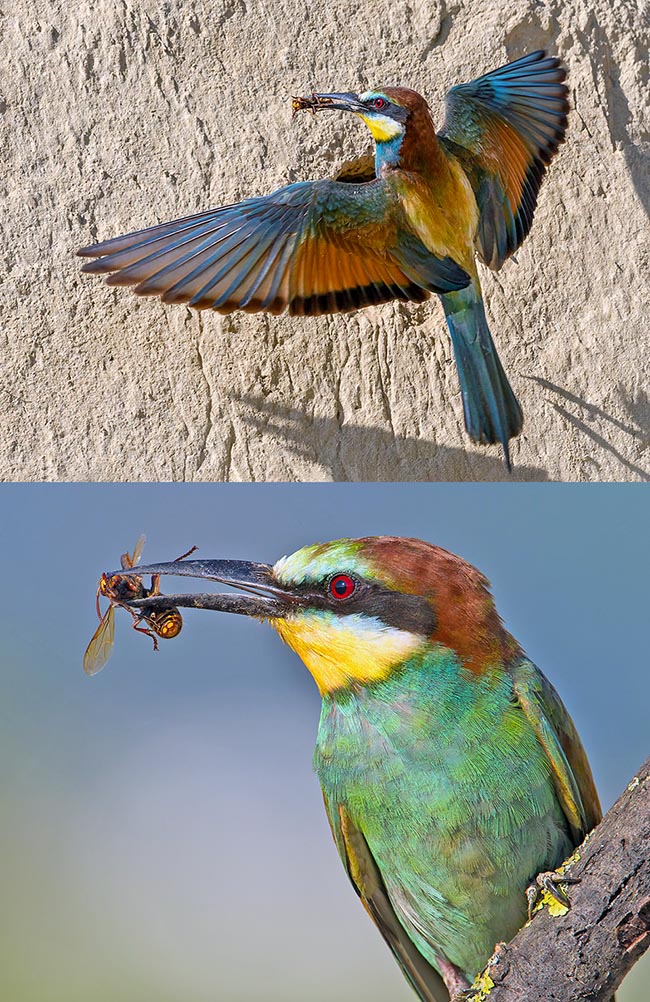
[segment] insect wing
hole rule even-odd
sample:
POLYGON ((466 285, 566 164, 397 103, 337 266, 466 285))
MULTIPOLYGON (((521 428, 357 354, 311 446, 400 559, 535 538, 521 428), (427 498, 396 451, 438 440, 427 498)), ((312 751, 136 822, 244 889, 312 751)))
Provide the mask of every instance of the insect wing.
POLYGON ((121 565, 123 569, 130 569, 134 567, 139 563, 146 538, 144 534, 139 537, 132 555, 127 552, 121 556, 121 565))
POLYGON ((99 672, 106 664, 112 653, 114 642, 114 606, 110 605, 91 640, 85 653, 83 661, 84 672, 90 676, 99 672))

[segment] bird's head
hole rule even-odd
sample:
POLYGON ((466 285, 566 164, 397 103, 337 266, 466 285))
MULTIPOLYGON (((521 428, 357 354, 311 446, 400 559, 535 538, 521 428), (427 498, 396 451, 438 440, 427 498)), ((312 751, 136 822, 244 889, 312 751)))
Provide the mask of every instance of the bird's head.
POLYGON ((363 94, 346 93, 314 94, 315 103, 311 106, 314 111, 329 110, 341 110, 351 112, 361 118, 366 124, 377 142, 385 142, 394 140, 404 135, 409 114, 409 108, 397 98, 396 88, 387 88, 383 90, 370 90, 363 94))
POLYGON ((433 129, 427 104, 424 98, 411 89, 399 87, 387 87, 382 89, 371 89, 360 95, 349 93, 314 94, 310 97, 295 99, 293 107, 309 109, 315 112, 338 110, 351 112, 363 120, 370 130, 377 146, 379 162, 396 162, 407 131, 425 132, 427 128, 433 129))
POLYGON ((393 537, 367 537, 307 546, 271 565, 226 560, 188 561, 138 567, 138 574, 172 574, 201 577, 232 586, 238 594, 170 595, 133 602, 131 607, 146 611, 170 607, 187 606, 235 612, 268 621, 308 667, 322 694, 382 680, 436 644, 453 652, 466 670, 478 674, 510 661, 520 650, 504 628, 494 606, 487 580, 474 567, 447 551, 419 540, 393 537))

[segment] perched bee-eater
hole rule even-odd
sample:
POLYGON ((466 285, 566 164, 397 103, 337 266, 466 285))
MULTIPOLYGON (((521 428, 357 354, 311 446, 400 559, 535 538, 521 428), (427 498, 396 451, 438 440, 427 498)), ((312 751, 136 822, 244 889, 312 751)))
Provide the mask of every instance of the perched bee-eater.
POLYGON ((497 612, 485 576, 459 557, 415 538, 369 537, 308 546, 272 565, 226 560, 184 561, 137 568, 137 573, 188 575, 228 584, 239 593, 172 595, 130 603, 141 612, 181 606, 235 612, 268 621, 309 668, 323 699, 314 761, 337 849, 354 887, 420 999, 441 1002, 467 988, 500 941, 510 939, 527 918, 526 892, 539 873, 552 890, 553 871, 602 817, 589 764, 574 725, 554 688, 505 628, 497 612))
POLYGON ((83 272, 109 273, 108 284, 133 286, 139 295, 159 295, 163 301, 226 313, 237 310, 304 315, 345 312, 395 299, 423 302, 432 291, 440 296, 448 323, 458 369, 467 432, 475 442, 501 444, 509 468, 509 440, 522 429, 522 412, 502 367, 487 324, 475 256, 495 270, 517 249, 530 229, 543 173, 565 135, 568 105, 564 70, 558 60, 539 50, 471 82, 453 87, 446 97, 446 117, 441 131, 436 133, 426 100, 414 91, 403 87, 374 88, 359 96, 352 93, 320 94, 294 100, 294 108, 351 111, 367 124, 375 141, 375 155, 345 163, 333 179, 294 183, 271 194, 162 224, 80 249, 80 255, 98 259, 83 266, 83 272))

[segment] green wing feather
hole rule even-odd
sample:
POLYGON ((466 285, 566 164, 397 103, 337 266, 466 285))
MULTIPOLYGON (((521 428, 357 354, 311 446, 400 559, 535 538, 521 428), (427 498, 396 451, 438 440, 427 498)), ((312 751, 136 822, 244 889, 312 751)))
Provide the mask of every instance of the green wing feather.
POLYGON ((547 166, 565 136, 568 107, 568 89, 564 82, 566 74, 558 59, 547 56, 541 49, 475 80, 452 88, 446 97, 446 117, 439 137, 446 149, 460 161, 472 185, 479 209, 478 250, 485 263, 495 270, 521 244, 531 227, 539 189, 547 166))
POLYGON ((362 902, 396 958, 405 976, 422 1002, 449 1002, 449 994, 440 975, 419 952, 399 921, 390 900, 379 870, 364 836, 353 824, 343 806, 333 811, 325 797, 325 806, 338 850, 353 885, 362 902))
POLYGON ((540 671, 531 662, 523 661, 516 666, 513 674, 514 690, 523 711, 534 730, 550 764, 556 792, 575 839, 578 843, 601 820, 602 812, 588 760, 574 724, 555 689, 540 671))
POLYGON ((78 254, 97 259, 84 265, 83 271, 108 274, 107 284, 132 286, 139 295, 159 295, 163 301, 226 313, 236 311, 280 313, 287 308, 294 315, 344 312, 395 299, 423 301, 429 293, 456 290, 468 284, 469 277, 452 259, 434 257, 409 228, 394 187, 382 178, 360 184, 330 180, 294 183, 269 195, 174 221, 83 248, 78 254))

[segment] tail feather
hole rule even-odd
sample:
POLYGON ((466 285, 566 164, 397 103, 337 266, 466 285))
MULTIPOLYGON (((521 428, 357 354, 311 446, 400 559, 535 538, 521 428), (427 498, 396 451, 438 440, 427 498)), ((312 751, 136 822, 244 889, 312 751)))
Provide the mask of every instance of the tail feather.
POLYGON ((509 440, 520 433, 523 422, 523 415, 500 361, 487 324, 480 288, 476 279, 465 289, 440 296, 444 308, 454 350, 462 396, 466 429, 472 440, 485 444, 500 443, 503 449, 506 465, 510 471, 509 440))

